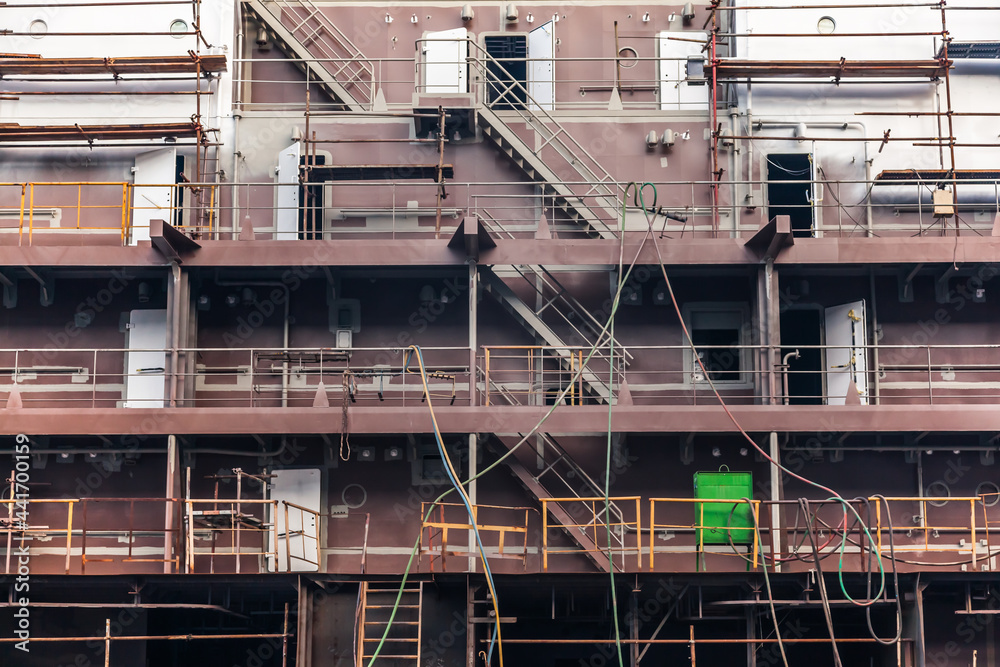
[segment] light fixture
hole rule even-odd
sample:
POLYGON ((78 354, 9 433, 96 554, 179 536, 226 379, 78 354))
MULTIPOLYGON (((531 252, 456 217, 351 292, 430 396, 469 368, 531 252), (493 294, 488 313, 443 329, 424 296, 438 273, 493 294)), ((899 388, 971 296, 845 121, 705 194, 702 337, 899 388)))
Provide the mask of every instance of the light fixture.
POLYGON ((242 301, 244 306, 248 307, 252 305, 256 300, 256 296, 255 291, 248 287, 244 287, 242 291, 242 301))
POLYGON ((229 308, 234 308, 238 305, 239 301, 238 297, 234 294, 230 294, 225 297, 225 303, 229 308))
POLYGON ((506 5, 505 17, 508 22, 516 22, 518 18, 518 9, 514 3, 510 3, 506 5))
POLYGON ((268 34, 265 28, 262 27, 258 29, 255 41, 258 49, 263 50, 268 50, 270 47, 270 43, 268 34))
POLYGON ((721 451, 719 447, 716 447, 712 449, 711 453, 713 457, 717 458, 721 457, 721 451))
POLYGON ((658 138, 655 130, 651 130, 646 136, 646 143, 647 147, 652 148, 656 146, 658 142, 658 138))
POLYGON ((645 23, 650 21, 650 15, 647 11, 643 15, 641 20, 645 23))
POLYGON ((138 286, 138 303, 148 303, 150 299, 151 289, 149 283, 145 282, 140 282, 138 286))
POLYGON ((469 21, 473 19, 475 15, 474 11, 471 5, 467 4, 462 6, 461 13, 461 19, 464 21, 469 21))
POLYGON ((836 28, 836 23, 832 17, 828 16, 822 16, 817 23, 817 30, 819 34, 832 34, 836 28))
POLYGON ((676 140, 676 133, 668 128, 663 131, 661 138, 661 144, 666 147, 670 147, 673 146, 676 140))
POLYGON ((211 300, 208 295, 202 294, 197 298, 196 304, 197 310, 202 311, 206 311, 210 310, 211 304, 211 300))
POLYGON ((685 21, 689 21, 694 19, 695 15, 695 11, 692 3, 688 2, 683 6, 682 11, 682 17, 685 21))
POLYGON ((435 301, 435 293, 434 288, 430 285, 424 285, 420 290, 418 298, 422 303, 426 304, 435 301))
POLYGON ((807 133, 807 127, 805 123, 800 123, 796 124, 794 132, 794 136, 798 139, 799 142, 803 142, 807 133))
POLYGON ((745 447, 740 447, 739 452, 740 456, 746 457, 748 454, 748 449, 745 447))

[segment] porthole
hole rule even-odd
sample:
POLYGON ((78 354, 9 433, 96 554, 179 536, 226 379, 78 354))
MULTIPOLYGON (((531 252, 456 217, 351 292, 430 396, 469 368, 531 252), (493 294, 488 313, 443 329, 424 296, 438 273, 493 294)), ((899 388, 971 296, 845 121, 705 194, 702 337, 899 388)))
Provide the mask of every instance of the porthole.
POLYGON ((937 500, 930 500, 926 502, 935 507, 942 507, 946 505, 951 494, 950 487, 942 481, 938 480, 926 486, 924 493, 928 497, 940 498, 937 500))
POLYGON ((835 32, 836 26, 836 22, 832 17, 824 16, 819 19, 817 23, 817 31, 821 34, 831 34, 835 32))
POLYGON ((31 37, 35 39, 40 39, 46 35, 48 30, 47 24, 44 20, 36 19, 29 24, 28 31, 31 37))
POLYGON ((987 481, 979 483, 974 494, 978 496, 983 496, 983 504, 987 507, 994 507, 1000 500, 1000 486, 993 482, 987 481))
POLYGON ((174 38, 180 39, 184 37, 188 31, 188 23, 182 19, 176 19, 170 23, 169 31, 174 38))
POLYGON ((356 509, 361 507, 367 502, 367 490, 362 486, 355 483, 350 483, 342 491, 342 502, 351 509, 356 509))
POLYGON ((622 68, 632 68, 637 64, 638 60, 637 52, 631 47, 625 47, 621 48, 618 52, 619 63, 622 68))

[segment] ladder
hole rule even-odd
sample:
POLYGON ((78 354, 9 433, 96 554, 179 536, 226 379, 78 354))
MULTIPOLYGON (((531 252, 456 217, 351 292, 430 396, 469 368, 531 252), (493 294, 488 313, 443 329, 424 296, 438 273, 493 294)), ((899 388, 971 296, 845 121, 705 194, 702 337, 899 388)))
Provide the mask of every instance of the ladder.
MULTIPOLYGON (((379 667, 420 667, 423 582, 408 581, 403 589, 395 618, 375 663, 379 667)), ((389 581, 366 581, 361 583, 357 626, 356 667, 367 667, 383 636, 399 591, 399 582, 389 581)))

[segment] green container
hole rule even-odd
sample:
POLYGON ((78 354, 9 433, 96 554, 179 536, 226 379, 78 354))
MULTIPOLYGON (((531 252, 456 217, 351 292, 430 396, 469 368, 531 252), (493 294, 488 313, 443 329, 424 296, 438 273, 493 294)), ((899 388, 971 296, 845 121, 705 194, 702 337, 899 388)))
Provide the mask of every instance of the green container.
MULTIPOLYGON (((695 503, 695 524, 702 527, 695 532, 700 544, 729 544, 730 538, 734 544, 753 544, 754 524, 751 506, 746 503, 695 503)), ((748 472, 730 472, 727 466, 722 466, 718 472, 695 472, 694 477, 694 498, 702 499, 739 500, 743 498, 752 498, 752 474, 748 472)))

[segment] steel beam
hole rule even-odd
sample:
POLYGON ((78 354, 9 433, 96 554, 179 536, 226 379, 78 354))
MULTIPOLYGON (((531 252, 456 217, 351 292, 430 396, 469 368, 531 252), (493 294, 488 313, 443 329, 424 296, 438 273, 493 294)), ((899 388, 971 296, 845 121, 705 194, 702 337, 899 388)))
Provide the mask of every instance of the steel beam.
MULTIPOLYGON (((101 408, 95 409, 27 408, 5 410, 0 435, 118 435, 136 432, 179 435, 326 434, 339 431, 342 418, 338 408, 101 408)), ((805 433, 954 432, 976 433, 1000 431, 1000 411, 993 405, 791 406, 772 405, 740 405, 729 409, 742 426, 750 433, 785 432, 805 433)), ((612 413, 612 430, 639 433, 736 433, 736 428, 717 404, 666 408, 662 406, 617 406, 612 413)), ((443 433, 527 433, 545 416, 548 406, 439 406, 435 411, 443 433)), ((350 427, 352 434, 397 434, 434 432, 426 405, 410 407, 352 406, 350 427)), ((609 424, 606 405, 560 407, 543 423, 546 433, 577 434, 605 432, 609 424)))

